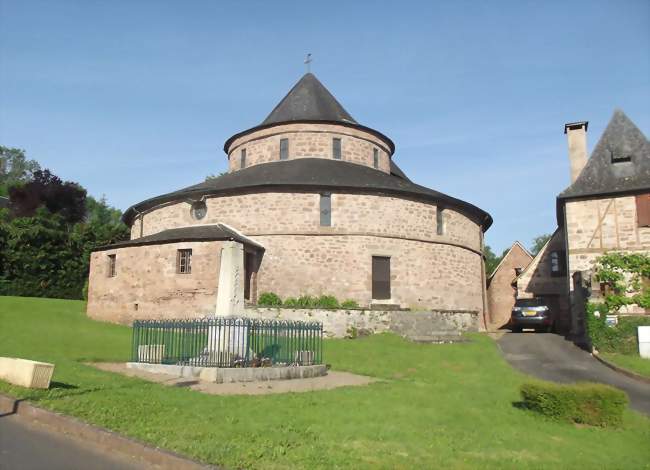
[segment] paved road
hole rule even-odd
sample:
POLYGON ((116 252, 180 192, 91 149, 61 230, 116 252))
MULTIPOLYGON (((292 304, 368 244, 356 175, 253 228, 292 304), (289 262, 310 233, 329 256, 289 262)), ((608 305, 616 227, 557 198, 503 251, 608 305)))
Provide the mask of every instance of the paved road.
POLYGON ((0 470, 132 470, 146 468, 134 460, 127 460, 127 457, 112 455, 95 448, 74 438, 53 434, 32 424, 25 424, 24 419, 14 415, 0 416, 0 470))
POLYGON ((512 366, 526 373, 545 380, 563 383, 583 381, 590 381, 608 384, 623 390, 629 395, 631 408, 650 416, 650 385, 633 379, 619 373, 609 368, 595 359, 589 354, 561 336, 553 334, 535 333, 507 333, 497 340, 505 358, 512 366))

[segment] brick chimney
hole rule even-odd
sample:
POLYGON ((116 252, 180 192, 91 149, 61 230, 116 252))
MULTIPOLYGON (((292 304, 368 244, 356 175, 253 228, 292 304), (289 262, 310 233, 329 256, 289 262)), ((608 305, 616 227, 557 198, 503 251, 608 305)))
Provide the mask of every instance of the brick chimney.
POLYGON ((587 141, 586 136, 588 125, 587 121, 569 123, 565 124, 564 133, 567 135, 569 156, 571 171, 571 183, 575 182, 587 162, 587 141))

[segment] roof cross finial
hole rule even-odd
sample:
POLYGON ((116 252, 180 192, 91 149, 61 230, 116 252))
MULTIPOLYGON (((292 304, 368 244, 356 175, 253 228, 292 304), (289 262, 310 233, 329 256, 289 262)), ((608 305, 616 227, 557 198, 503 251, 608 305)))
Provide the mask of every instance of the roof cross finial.
POLYGON ((304 64, 306 65, 307 73, 310 73, 312 58, 311 59, 312 54, 310 53, 309 52, 306 56, 306 57, 304 60, 304 64))

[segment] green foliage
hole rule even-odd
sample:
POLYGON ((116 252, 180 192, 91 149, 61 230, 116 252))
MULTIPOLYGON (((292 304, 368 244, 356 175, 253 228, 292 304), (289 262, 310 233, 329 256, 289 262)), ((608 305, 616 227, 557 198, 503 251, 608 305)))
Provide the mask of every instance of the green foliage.
POLYGON ((520 391, 525 406, 530 409, 556 420, 566 421, 595 426, 605 427, 610 426, 619 427, 623 421, 623 413, 628 404, 628 396, 622 391, 604 384, 590 383, 584 383, 565 385, 543 382, 531 382, 522 384, 520 391))
POLYGON ((357 309, 360 307, 359 306, 358 302, 352 299, 347 299, 342 302, 341 303, 341 307, 347 309, 357 309))
POLYGON ((605 303, 609 311, 614 312, 618 311, 622 306, 635 304, 645 308, 650 308, 650 291, 645 283, 650 277, 650 255, 636 253, 632 254, 613 252, 600 257, 596 260, 595 271, 595 277, 599 282, 604 283, 610 288, 605 298, 605 303))
POLYGON ((500 262, 503 256, 496 256, 489 245, 485 245, 484 248, 485 266, 486 276, 490 276, 496 268, 500 262))
POLYGON ((0 295, 10 295, 78 299, 86 297, 84 286, 88 277, 90 254, 93 249, 129 238, 129 229, 121 221, 121 211, 108 206, 104 197, 98 201, 91 197, 86 197, 86 191, 76 183, 62 181, 47 171, 41 172, 36 162, 22 164, 21 170, 15 169, 20 185, 11 187, 13 214, 6 210, 0 211, 0 267, 0 295), (32 174, 33 179, 25 182, 19 179, 32 174))
POLYGON ((542 235, 535 237, 530 248, 530 251, 533 256, 537 255, 552 236, 552 234, 542 234, 542 235))
POLYGON ((258 302, 258 306, 271 307, 278 307, 282 306, 282 301, 280 297, 276 294, 271 292, 264 292, 259 295, 258 302))
POLYGON ((297 299, 294 297, 289 297, 282 302, 282 306, 288 308, 299 308, 299 304, 297 299))
POLYGON ((26 158, 24 150, 2 146, 0 144, 0 196, 7 196, 9 193, 9 187, 28 182, 36 171, 40 170, 40 165, 34 160, 30 160, 26 158))
POLYGON ((512 406, 526 377, 506 364, 493 340, 485 335, 470 335, 470 342, 440 345, 411 343, 395 335, 377 334, 359 341, 324 339, 324 358, 334 369, 381 379, 371 385, 300 393, 274 393, 266 395, 209 395, 184 387, 168 386, 96 369, 85 361, 128 362, 132 340, 130 327, 93 321, 85 316, 85 304, 80 301, 0 297, 0 356, 22 357, 56 363, 51 390, 24 389, 0 381, 0 393, 26 399, 44 408, 66 414, 157 447, 165 448, 222 468, 271 469, 321 469, 428 468, 524 470, 529 469, 647 468, 650 419, 626 409, 622 428, 580 429, 512 406), (219 410, 219 419, 205 419, 219 410))
POLYGON ((316 297, 308 295, 301 295, 297 300, 298 308, 317 308, 319 307, 318 302, 318 297, 316 297))
POLYGON ((638 355, 638 347, 637 326, 650 326, 650 317, 644 316, 620 316, 617 325, 609 326, 606 323, 606 315, 610 313, 605 304, 588 303, 587 308, 587 330, 593 346, 600 352, 608 352, 632 355, 638 355))
POLYGON ((336 297, 329 295, 322 295, 318 298, 317 303, 318 307, 322 308, 331 309, 339 309, 340 305, 336 297))

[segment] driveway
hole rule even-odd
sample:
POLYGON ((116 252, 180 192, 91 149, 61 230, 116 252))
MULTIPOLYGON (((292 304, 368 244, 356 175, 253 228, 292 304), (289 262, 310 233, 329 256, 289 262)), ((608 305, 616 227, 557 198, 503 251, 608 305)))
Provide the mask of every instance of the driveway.
POLYGON ((628 394, 631 408, 650 416, 650 385, 633 379, 619 373, 609 368, 595 359, 589 354, 561 336, 553 334, 535 333, 506 333, 497 341, 506 360, 514 367, 523 372, 545 380, 563 383, 586 381, 605 383, 623 390, 628 394))
POLYGON ((92 445, 64 435, 53 433, 33 424, 26 424, 21 417, 14 415, 0 415, 0 470, 9 470, 131 470, 149 468, 134 459, 132 460, 125 456, 119 457, 101 450, 92 445))

